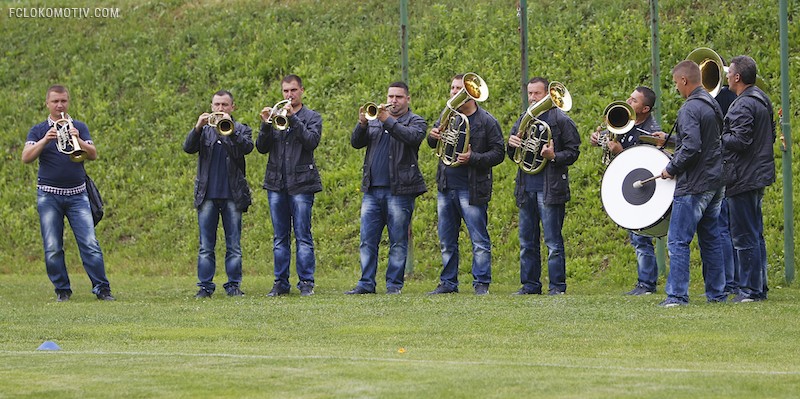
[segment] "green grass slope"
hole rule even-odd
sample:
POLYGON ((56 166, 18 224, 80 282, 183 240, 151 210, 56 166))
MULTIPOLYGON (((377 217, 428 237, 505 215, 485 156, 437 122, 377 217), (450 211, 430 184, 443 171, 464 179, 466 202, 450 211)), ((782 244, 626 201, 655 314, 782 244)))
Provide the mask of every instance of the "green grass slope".
MULTIPOLYGON (((7 236, 0 243, 0 273, 41 273, 42 255, 35 201, 36 166, 19 162, 27 130, 45 117, 44 92, 51 83, 67 84, 72 93, 71 115, 88 123, 101 158, 86 165, 107 202, 107 215, 97 229, 110 274, 193 275, 197 248, 196 214, 191 201, 196 158, 181 151, 181 144, 199 113, 209 110, 210 94, 221 88, 235 93, 238 119, 257 129, 257 111, 280 100, 280 77, 293 72, 305 78, 305 104, 323 114, 323 139, 316 155, 325 188, 316 198, 313 220, 319 275, 356 280, 358 273, 359 190, 363 152, 350 148, 349 139, 361 103, 383 100, 387 83, 400 79, 399 2, 373 1, 127 1, 114 2, 118 18, 19 18, 11 16, 9 8, 43 6, 37 2, 5 2, 0 20, 0 84, 5 94, 0 106, 0 230, 7 236)), ((626 244, 626 232, 613 224, 603 211, 598 192, 602 175, 599 150, 588 146, 588 134, 600 121, 603 108, 612 100, 624 100, 636 85, 651 85, 648 6, 644 1, 602 0, 598 1, 529 1, 529 73, 564 82, 575 98, 571 114, 584 138, 579 161, 571 168, 572 201, 568 205, 564 233, 567 244, 567 268, 570 281, 620 286, 634 281, 635 254, 626 244)), ((498 118, 506 135, 520 112, 518 20, 514 2, 494 0, 475 2, 447 1, 409 2, 409 68, 413 110, 433 124, 448 98, 450 77, 457 72, 474 71, 487 80, 491 95, 483 106, 498 118)), ((709 46, 727 58, 744 53, 755 57, 775 104, 780 102, 777 2, 668 0, 660 2, 662 125, 670 126, 682 101, 672 86, 668 70, 696 47, 709 46)), ((512 194, 516 167, 508 160, 495 169, 494 196, 489 209, 495 280, 513 283, 518 277, 517 211, 512 194)), ((254 204, 244 219, 243 245, 246 274, 270 275, 272 234, 265 192, 260 189, 267 157, 254 151, 248 158, 248 179, 254 191, 254 204)), ((419 159, 430 190, 418 199, 413 225, 416 276, 433 283, 441 265, 436 231, 435 156, 424 146, 419 159)), ((782 155, 775 145, 779 180, 766 191, 764 211, 771 275, 780 282, 783 275, 782 155)), ((790 21, 790 54, 800 53, 800 27, 790 21)), ((80 271, 74 240, 68 236, 67 257, 72 269, 80 271)), ((791 123, 799 127, 800 94, 793 91, 791 123)), ((471 262, 465 231, 462 235, 462 269, 471 262)), ((84 2, 62 1, 60 7, 90 7, 84 2)), ((800 12, 795 1, 789 13, 794 21, 800 12)), ((790 69, 798 71, 798 57, 792 57, 790 69)))

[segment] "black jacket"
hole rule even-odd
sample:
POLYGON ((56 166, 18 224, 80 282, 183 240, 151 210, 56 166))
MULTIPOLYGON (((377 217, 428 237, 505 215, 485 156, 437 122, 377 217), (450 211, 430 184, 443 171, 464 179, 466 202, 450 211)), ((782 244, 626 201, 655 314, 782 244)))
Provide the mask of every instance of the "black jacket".
POLYGON ((733 101, 725 118, 722 138, 726 177, 726 196, 733 196, 744 192, 763 188, 775 182, 776 177, 773 146, 776 136, 771 100, 759 87, 751 86, 746 89, 733 101))
POLYGON ((321 178, 314 159, 314 151, 321 139, 322 119, 318 113, 303 106, 298 112, 289 117, 289 128, 283 132, 273 128, 273 124, 262 123, 255 145, 258 151, 263 154, 270 153, 266 169, 263 188, 272 191, 279 191, 286 190, 290 195, 314 193, 322 190, 321 178))
POLYGON ((391 193, 395 195, 418 195, 428 191, 418 165, 418 157, 419 147, 425 137, 427 129, 427 124, 423 118, 409 111, 397 119, 390 116, 384 123, 376 119, 369 122, 367 128, 357 124, 351 135, 351 145, 357 149, 367 147, 364 163, 361 190, 366 193, 371 185, 370 167, 373 162, 375 153, 374 148, 381 135, 389 133, 389 177, 391 193))
MULTIPOLYGON (((576 125, 564 112, 556 107, 542 113, 538 118, 550 126, 555 154, 555 159, 548 161, 542 171, 544 179, 544 202, 549 205, 567 203, 571 198, 569 184, 568 167, 577 161, 580 153, 579 148, 581 141, 576 125)), ((525 182, 523 171, 519 169, 516 178, 515 195, 518 207, 527 200, 525 182)), ((512 129, 511 134, 517 134, 522 115, 517 121, 512 129)), ((507 151, 509 159, 513 160, 514 148, 508 146, 507 151)))
MULTIPOLYGON (((504 138, 499 124, 493 116, 478 105, 476 112, 470 118, 470 143, 472 153, 468 164, 459 166, 468 168, 469 192, 469 201, 471 205, 481 205, 486 204, 491 200, 493 179, 492 168, 503 161, 504 143, 504 138)), ((445 170, 448 166, 439 160, 436 179, 439 192, 448 189, 445 170)), ((436 148, 438 140, 432 138, 428 135, 427 141, 430 148, 436 148)), ((434 126, 439 126, 438 120, 434 126)))
POLYGON ((234 133, 228 136, 218 135, 215 129, 207 125, 202 128, 200 132, 193 128, 188 134, 183 145, 184 152, 192 154, 199 152, 194 192, 194 206, 198 208, 205 198, 207 191, 207 187, 211 162, 212 147, 218 139, 225 148, 228 183, 235 203, 238 210, 246 212, 251 202, 251 195, 249 186, 245 177, 246 168, 245 161, 245 155, 253 151, 252 132, 251 128, 238 122, 234 122, 234 133))
POLYGON ((719 104, 701 87, 697 87, 688 97, 677 113, 677 127, 676 148, 672 158, 666 167, 667 172, 676 178, 676 187, 674 195, 679 196, 702 193, 707 191, 719 189, 724 183, 723 178, 721 143, 721 137, 723 116, 719 104))

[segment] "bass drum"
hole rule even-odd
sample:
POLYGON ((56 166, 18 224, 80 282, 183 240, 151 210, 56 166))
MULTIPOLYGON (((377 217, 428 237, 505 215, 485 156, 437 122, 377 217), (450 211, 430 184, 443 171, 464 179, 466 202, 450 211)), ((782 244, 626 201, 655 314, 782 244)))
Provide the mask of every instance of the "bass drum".
POLYGON ((612 160, 604 173, 601 184, 601 198, 604 209, 611 219, 621 227, 640 235, 655 237, 667 236, 672 203, 675 190, 675 180, 658 178, 637 188, 633 186, 635 182, 645 180, 654 176, 659 176, 671 159, 671 154, 652 145, 636 145, 625 150, 612 160))

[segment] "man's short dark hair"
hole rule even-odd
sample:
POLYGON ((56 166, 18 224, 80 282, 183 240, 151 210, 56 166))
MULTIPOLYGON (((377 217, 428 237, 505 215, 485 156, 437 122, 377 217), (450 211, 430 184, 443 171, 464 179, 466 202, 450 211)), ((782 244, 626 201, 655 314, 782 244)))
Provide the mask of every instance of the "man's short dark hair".
POLYGON ((688 83, 695 84, 701 84, 701 73, 699 67, 697 63, 691 60, 684 60, 679 63, 673 68, 672 73, 674 75, 682 75, 686 78, 688 83))
POLYGON ((450 80, 463 80, 465 74, 457 74, 450 80))
POLYGON ((542 83, 546 89, 547 88, 549 87, 549 82, 547 78, 537 76, 532 78, 528 81, 528 84, 538 83, 542 83))
POLYGON ((52 85, 47 89, 46 94, 46 99, 49 98, 49 94, 52 92, 59 93, 66 93, 68 97, 69 96, 69 92, 65 86, 56 84, 57 85, 52 85))
POLYGON ((299 76, 294 74, 291 74, 284 77, 281 82, 284 83, 290 83, 295 80, 302 89, 303 87, 302 79, 299 76))
POLYGON ((634 90, 639 92, 643 95, 644 99, 644 106, 648 106, 652 109, 654 107, 656 100, 656 95, 654 91, 648 87, 644 86, 639 86, 634 90))
POLYGON ((405 82, 401 81, 397 81, 392 83, 387 87, 391 88, 394 87, 398 88, 402 88, 404 91, 406 96, 409 96, 409 88, 407 84, 405 82))
POLYGON ((231 99, 231 103, 235 102, 234 101, 234 97, 233 95, 230 91, 224 90, 218 90, 212 97, 212 102, 213 100, 213 96, 227 96, 231 99))
POLYGON ((739 74, 743 82, 744 83, 749 85, 756 84, 757 68, 755 61, 751 57, 744 55, 734 57, 731 61, 731 67, 735 73, 739 74))

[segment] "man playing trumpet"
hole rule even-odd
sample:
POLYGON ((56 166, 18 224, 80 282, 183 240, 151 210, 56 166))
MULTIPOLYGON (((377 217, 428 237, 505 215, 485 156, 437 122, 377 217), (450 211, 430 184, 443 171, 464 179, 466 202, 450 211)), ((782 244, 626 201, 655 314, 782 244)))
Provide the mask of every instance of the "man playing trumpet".
POLYGON ((408 251, 408 233, 415 205, 415 198, 427 190, 425 182, 418 165, 418 151, 427 131, 427 122, 409 109, 410 97, 408 87, 403 81, 389 84, 387 95, 387 104, 376 106, 367 113, 364 106, 359 109, 359 120, 351 135, 351 145, 357 149, 366 148, 361 189, 363 193, 361 212, 360 244, 361 278, 356 286, 345 294, 360 294, 375 293, 379 245, 384 227, 387 228, 390 243, 386 274, 386 294, 399 294, 404 284, 405 267, 408 251))

